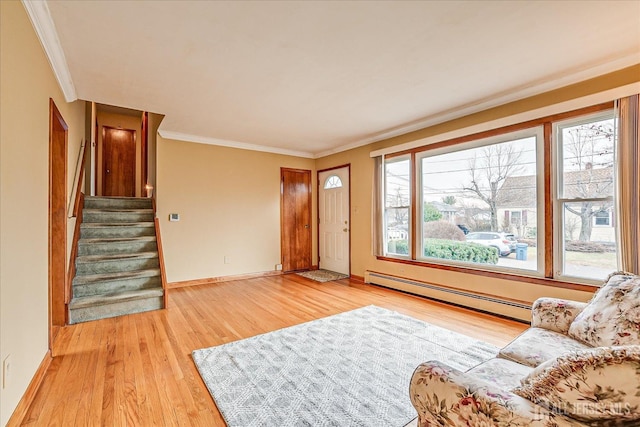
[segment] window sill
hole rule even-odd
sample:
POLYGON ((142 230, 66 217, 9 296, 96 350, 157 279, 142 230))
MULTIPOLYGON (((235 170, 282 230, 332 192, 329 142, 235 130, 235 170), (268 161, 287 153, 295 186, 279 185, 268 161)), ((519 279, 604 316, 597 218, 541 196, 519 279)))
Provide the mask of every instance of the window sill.
POLYGON ((398 258, 383 256, 375 256, 378 260, 431 268, 457 272, 501 279, 554 287, 589 292, 596 292, 600 287, 599 285, 569 282, 561 280, 511 273, 492 271, 476 268, 434 263, 423 261, 418 261, 405 258, 398 258))

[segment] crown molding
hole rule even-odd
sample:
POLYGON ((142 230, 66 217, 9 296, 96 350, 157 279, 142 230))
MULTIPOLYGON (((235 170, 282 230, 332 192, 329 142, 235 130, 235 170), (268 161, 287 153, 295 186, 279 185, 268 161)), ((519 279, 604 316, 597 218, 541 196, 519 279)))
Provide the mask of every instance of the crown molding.
POLYGON ((72 102, 78 99, 65 56, 56 31, 55 26, 46 1, 42 0, 21 0, 24 6, 49 61, 55 76, 67 102, 72 102))
POLYGON ((171 139, 180 141, 206 144, 240 149, 278 154, 306 158, 315 158, 312 153, 285 149, 241 142, 208 137, 197 135, 189 134, 167 130, 159 130, 158 132, 160 136, 166 139, 171 139))

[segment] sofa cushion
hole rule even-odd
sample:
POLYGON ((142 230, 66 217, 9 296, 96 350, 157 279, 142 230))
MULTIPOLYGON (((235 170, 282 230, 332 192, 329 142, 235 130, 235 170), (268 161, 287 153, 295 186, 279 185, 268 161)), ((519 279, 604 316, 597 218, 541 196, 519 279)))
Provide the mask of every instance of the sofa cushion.
POLYGON ((511 360, 531 367, 535 367, 546 361, 567 353, 573 351, 592 348, 584 344, 571 338, 566 335, 541 328, 532 327, 528 329, 521 334, 499 352, 499 357, 511 360))
POLYGON ((599 347, 568 354, 542 364, 523 379, 521 386, 514 388, 512 392, 557 413, 570 416, 582 421, 640 421, 640 346, 623 346, 621 347, 599 347))
POLYGON ((501 389, 506 390, 510 390, 519 385, 522 378, 527 376, 534 368, 505 359, 499 358, 493 358, 467 371, 467 373, 487 382, 495 384, 501 389))
POLYGON ((578 315, 569 328, 569 336, 588 344, 595 346, 640 345, 640 276, 621 273, 617 273, 610 276, 606 283, 596 294, 586 308, 578 315))
POLYGON ((572 323, 580 312, 586 308, 587 303, 555 298, 542 297, 533 302, 532 311, 531 327, 538 327, 565 334, 567 333, 572 323))

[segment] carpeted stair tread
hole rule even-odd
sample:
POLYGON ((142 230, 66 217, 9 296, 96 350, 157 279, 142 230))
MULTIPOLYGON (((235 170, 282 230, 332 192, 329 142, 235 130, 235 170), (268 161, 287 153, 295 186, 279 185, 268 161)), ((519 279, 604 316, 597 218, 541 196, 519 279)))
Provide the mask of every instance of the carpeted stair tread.
POLYGON ((128 271, 135 271, 159 267, 159 258, 157 250, 155 251, 108 254, 86 255, 76 257, 76 276, 99 274, 114 273, 128 271))
POLYGON ((161 273, 159 268, 148 269, 113 273, 107 273, 84 275, 76 276, 73 281, 73 285, 80 285, 97 282, 110 281, 125 280, 137 278, 153 277, 160 276, 161 273))
POLYGON ((152 199, 138 197, 128 196, 87 196, 86 195, 85 200, 91 200, 122 201, 129 201, 148 200, 150 204, 152 199))
POLYGON ((153 208, 135 208, 113 207, 115 208, 91 209, 83 209, 83 222, 90 223, 121 223, 144 222, 153 222, 154 218, 153 208))
POLYGON ((152 213, 154 209, 148 208, 130 208, 115 207, 111 208, 105 208, 101 209, 95 208, 83 209, 83 213, 103 213, 101 212, 117 213, 121 212, 126 213, 131 213, 135 212, 142 213, 152 213))
POLYGON ((144 241, 149 242, 153 242, 157 241, 156 236, 140 236, 138 237, 124 237, 102 238, 82 238, 78 240, 78 244, 99 244, 104 243, 137 242, 142 242, 144 241))
POLYGON ((155 235, 155 225, 153 221, 147 221, 145 222, 89 222, 87 223, 83 222, 80 227, 81 239, 96 238, 108 238, 131 237, 150 236, 155 235))
POLYGON ((89 256, 127 254, 146 252, 157 252, 158 249, 156 235, 130 236, 118 236, 117 233, 107 233, 107 235, 97 236, 92 236, 81 238, 78 242, 78 256, 89 256))
POLYGON ((163 289, 160 287, 155 288, 109 294, 96 295, 74 298, 70 301, 69 306, 70 310, 119 303, 129 301, 163 296, 163 289))
POLYGON ((78 256, 76 259, 76 263, 91 263, 111 261, 120 259, 123 260, 139 259, 154 258, 158 257, 158 251, 154 252, 145 252, 126 254, 102 255, 94 255, 78 256))
POLYGON ((111 227, 115 228, 122 227, 147 227, 151 228, 155 226, 154 222, 150 221, 145 222, 132 222, 120 223, 116 222, 104 223, 87 223, 83 222, 81 225, 81 228, 104 228, 111 227))
POLYGON ((91 197, 85 197, 84 209, 93 209, 98 208, 98 209, 121 208, 125 209, 132 208, 152 208, 152 200, 148 198, 122 197, 100 197, 93 196, 91 197))

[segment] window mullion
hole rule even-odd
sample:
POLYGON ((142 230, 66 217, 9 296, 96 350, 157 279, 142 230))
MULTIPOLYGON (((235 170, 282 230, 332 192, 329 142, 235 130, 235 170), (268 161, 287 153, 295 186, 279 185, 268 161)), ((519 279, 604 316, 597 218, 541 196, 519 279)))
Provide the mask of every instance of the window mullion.
POLYGON ((551 121, 544 123, 544 160, 544 235, 544 277, 549 278, 554 278, 554 250, 555 246, 554 203, 553 196, 555 193, 553 186, 553 173, 554 169, 553 164, 553 127, 551 121))
POLYGON ((416 177, 418 168, 416 166, 416 156, 415 152, 411 152, 410 169, 410 190, 411 194, 410 198, 411 202, 410 217, 410 231, 411 251, 410 255, 412 260, 416 260, 417 252, 417 234, 418 224, 417 220, 418 216, 417 212, 417 186, 416 177))
POLYGON ((587 198, 559 198, 557 199, 559 203, 570 203, 591 202, 609 202, 613 201, 613 196, 607 196, 609 197, 587 198))

